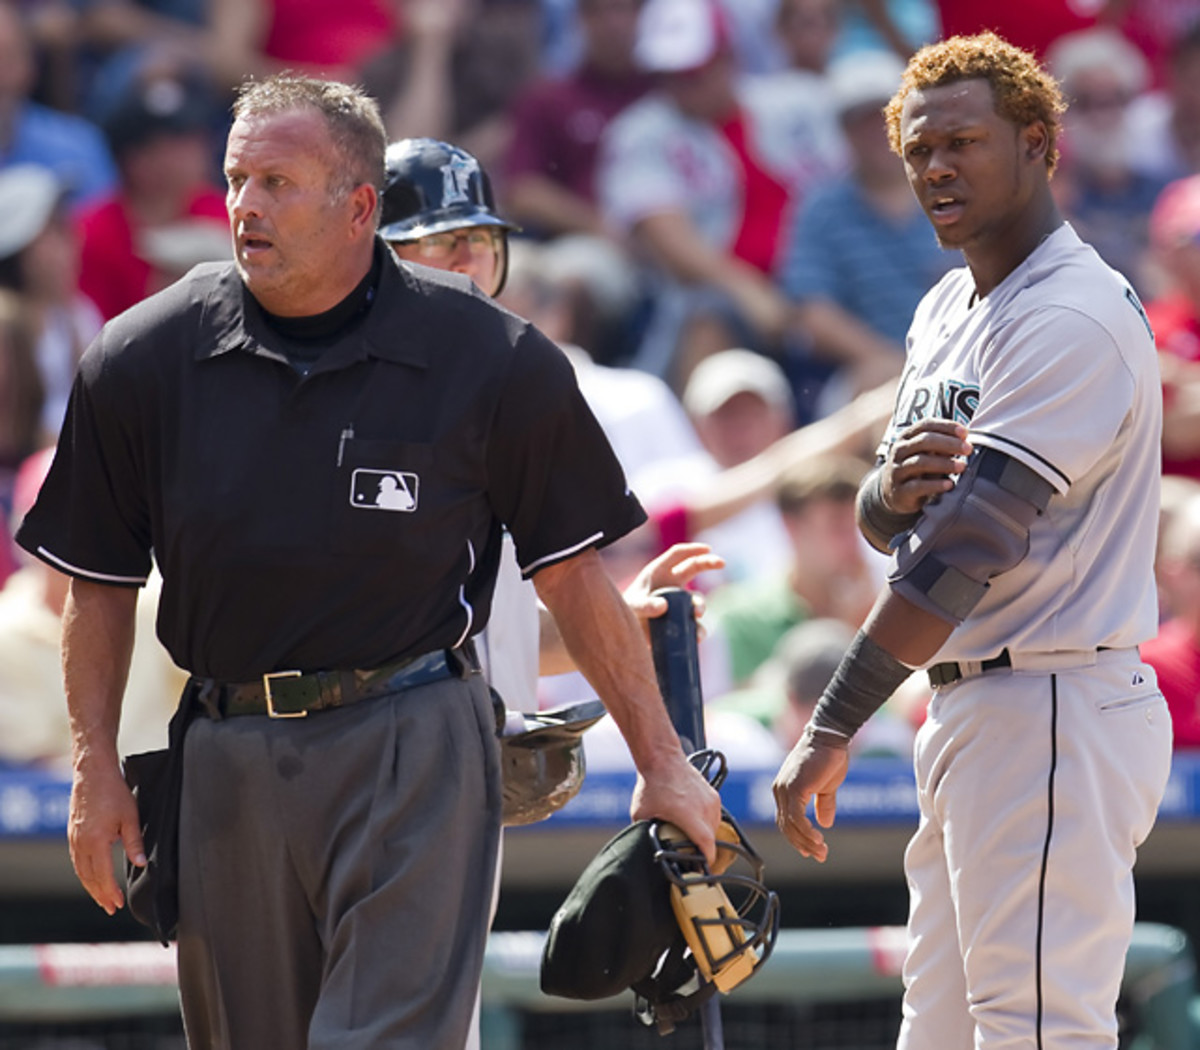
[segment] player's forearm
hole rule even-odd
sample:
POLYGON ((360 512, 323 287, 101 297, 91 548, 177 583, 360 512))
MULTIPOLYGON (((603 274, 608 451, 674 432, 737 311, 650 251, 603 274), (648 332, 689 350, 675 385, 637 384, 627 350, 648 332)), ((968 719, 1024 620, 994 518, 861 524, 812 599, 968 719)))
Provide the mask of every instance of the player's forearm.
POLYGON ((926 663, 941 648, 954 626, 911 604, 888 588, 882 592, 864 626, 855 637, 817 703, 802 740, 844 750, 860 728, 891 696, 908 677, 915 666, 926 663))
POLYGON ((682 753, 678 737, 671 725, 657 685, 651 656, 637 621, 607 573, 597 552, 592 550, 538 571, 533 579, 539 596, 553 615, 568 652, 614 718, 630 750, 638 770, 645 776, 660 766, 677 763, 682 753))
POLYGON ((410 69, 396 96, 385 102, 384 111, 385 126, 391 138, 419 137, 446 138, 449 134, 453 111, 454 96, 451 73, 453 37, 432 35, 414 40, 410 69))
POLYGON ((903 360, 903 347, 893 343, 832 301, 818 298, 801 302, 795 306, 793 315, 798 326, 810 339, 818 356, 842 364, 854 364, 877 358, 899 362, 903 360))
POLYGON ((539 675, 548 676, 563 674, 576 670, 575 664, 566 648, 557 625, 549 610, 542 606, 539 610, 539 675))
POLYGON ((678 280, 684 283, 722 288, 734 295, 739 284, 746 281, 765 282, 765 277, 747 264, 720 251, 702 237, 689 216, 681 212, 661 212, 645 217, 636 224, 635 232, 659 262, 678 280))
POLYGON ((915 605, 889 588, 884 588, 864 625, 864 630, 874 642, 898 660, 911 667, 921 666, 930 661, 951 635, 956 625, 915 605))
POLYGON ((540 174, 524 173, 513 177, 508 190, 508 212, 519 222, 528 226, 535 226, 556 234, 577 233, 605 235, 605 228, 597 209, 590 203, 569 190, 540 174))
POLYGON ((76 579, 72 581, 64 610, 62 639, 64 676, 72 741, 72 760, 77 769, 95 760, 108 764, 117 762, 116 741, 123 695, 128 675, 134 638, 137 589, 93 583, 76 579))

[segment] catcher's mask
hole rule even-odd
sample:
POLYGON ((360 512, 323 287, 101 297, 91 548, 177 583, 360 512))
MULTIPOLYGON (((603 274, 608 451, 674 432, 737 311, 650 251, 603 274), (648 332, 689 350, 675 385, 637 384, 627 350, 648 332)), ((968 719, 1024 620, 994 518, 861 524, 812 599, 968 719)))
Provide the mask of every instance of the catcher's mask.
POLYGON ((585 777, 585 763, 582 742, 583 733, 605 715, 604 705, 597 700, 584 702, 520 716, 520 731, 513 731, 511 714, 500 737, 503 790, 503 823, 507 826, 530 824, 545 819, 562 807, 578 793, 585 777))
POLYGON ((724 811, 718 837, 718 859, 712 871, 694 845, 675 826, 657 821, 640 821, 630 825, 606 844, 585 870, 552 920, 542 957, 540 983, 545 994, 588 1000, 610 997, 630 988, 635 992, 635 1014, 665 1035, 719 990, 726 993, 747 979, 770 956, 779 928, 779 898, 762 883, 763 863, 731 815, 724 811))
POLYGON ((500 232, 497 263, 498 287, 489 294, 498 295, 503 288, 508 266, 507 232, 519 232, 520 227, 496 214, 493 193, 488 175, 473 155, 448 143, 430 138, 408 138, 393 143, 387 148, 385 160, 386 168, 379 234, 389 242, 414 242, 430 235, 471 227, 498 227, 500 232))

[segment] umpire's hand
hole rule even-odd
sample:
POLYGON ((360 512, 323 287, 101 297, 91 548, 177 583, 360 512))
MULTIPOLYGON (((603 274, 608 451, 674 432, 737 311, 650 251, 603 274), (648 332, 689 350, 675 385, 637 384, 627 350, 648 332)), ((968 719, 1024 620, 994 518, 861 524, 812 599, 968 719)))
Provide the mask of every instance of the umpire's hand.
POLYGON ((116 881, 113 862, 112 844, 120 840, 126 854, 135 865, 144 866, 146 862, 136 803, 114 757, 110 762, 97 758, 84 758, 76 762, 71 794, 68 827, 68 841, 72 863, 80 882, 98 905, 111 915, 124 905, 124 896, 116 881))
POLYGON ((823 827, 831 827, 834 822, 836 807, 836 792, 844 780, 848 770, 849 758, 847 749, 819 742, 807 728, 784 762, 772 785, 777 809, 777 825, 789 842, 803 855, 824 863, 828 853, 828 848, 822 835, 806 816, 809 799, 816 797, 815 812, 818 823, 823 827))

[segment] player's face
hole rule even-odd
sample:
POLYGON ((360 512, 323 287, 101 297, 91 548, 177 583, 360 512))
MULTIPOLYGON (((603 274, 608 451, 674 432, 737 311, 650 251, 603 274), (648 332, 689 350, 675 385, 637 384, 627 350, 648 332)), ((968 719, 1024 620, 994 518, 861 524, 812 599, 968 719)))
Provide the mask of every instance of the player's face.
POLYGON ((1023 129, 996 113, 990 84, 978 78, 914 91, 905 99, 900 122, 901 149, 909 180, 943 247, 962 249, 971 262, 973 253, 1004 251, 1028 224, 1021 219, 1029 210, 1040 179, 1045 181, 1045 128, 1038 122, 1023 129))
POLYGON ((461 228, 430 235, 411 242, 392 242, 391 245, 400 258, 444 270, 466 274, 489 296, 497 294, 507 236, 501 227, 484 225, 461 228))
POLYGON ((245 285, 265 309, 283 316, 309 316, 334 307, 363 275, 348 271, 358 257, 350 253, 355 242, 363 237, 363 222, 373 223, 375 191, 365 183, 342 195, 331 191, 339 173, 334 148, 324 118, 315 110, 304 108, 236 120, 229 134, 224 166, 228 186, 226 200, 232 230, 235 261, 245 285))

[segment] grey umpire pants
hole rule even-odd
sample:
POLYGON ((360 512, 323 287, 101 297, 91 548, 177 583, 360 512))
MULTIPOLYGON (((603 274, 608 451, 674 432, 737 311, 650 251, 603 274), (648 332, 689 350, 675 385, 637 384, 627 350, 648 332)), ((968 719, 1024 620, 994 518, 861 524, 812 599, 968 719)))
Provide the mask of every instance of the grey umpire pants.
POLYGON ((466 1040, 486 940, 500 828, 500 780, 492 704, 482 675, 452 679, 292 721, 250 716, 215 722, 199 716, 187 733, 180 849, 179 977, 187 1041, 193 1050, 458 1050, 466 1040))

